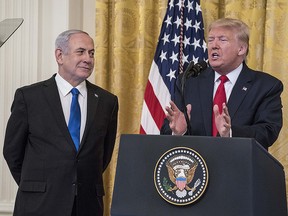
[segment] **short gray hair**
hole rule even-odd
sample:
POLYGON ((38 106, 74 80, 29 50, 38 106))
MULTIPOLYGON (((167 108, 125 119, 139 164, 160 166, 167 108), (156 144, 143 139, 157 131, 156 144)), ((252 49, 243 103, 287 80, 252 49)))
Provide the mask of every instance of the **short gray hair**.
POLYGON ((70 38, 73 34, 82 33, 87 34, 89 37, 89 34, 88 33, 81 30, 73 29, 69 30, 67 30, 59 34, 55 41, 55 49, 61 49, 65 55, 66 54, 67 54, 68 50, 68 46, 69 42, 68 44, 70 38))

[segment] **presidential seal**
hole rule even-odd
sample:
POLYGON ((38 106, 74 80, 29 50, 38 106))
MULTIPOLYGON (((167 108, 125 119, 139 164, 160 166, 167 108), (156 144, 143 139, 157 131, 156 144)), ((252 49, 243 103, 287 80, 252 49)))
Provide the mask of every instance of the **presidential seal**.
POLYGON ((154 183, 157 190, 161 197, 168 202, 175 205, 187 205, 193 203, 201 197, 205 191, 208 183, 208 169, 206 164, 202 157, 198 153, 192 149, 184 147, 178 147, 170 150, 163 154, 156 164, 154 172, 154 183))

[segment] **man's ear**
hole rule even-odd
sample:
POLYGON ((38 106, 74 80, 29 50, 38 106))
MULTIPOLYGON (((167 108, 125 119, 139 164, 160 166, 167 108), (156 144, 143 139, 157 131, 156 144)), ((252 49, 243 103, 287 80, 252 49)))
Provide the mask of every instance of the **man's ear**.
POLYGON ((55 52, 55 57, 58 64, 62 64, 63 60, 63 53, 61 49, 56 49, 55 52))
POLYGON ((238 55, 246 55, 247 51, 248 48, 246 44, 241 44, 241 46, 240 46, 238 51, 238 55))

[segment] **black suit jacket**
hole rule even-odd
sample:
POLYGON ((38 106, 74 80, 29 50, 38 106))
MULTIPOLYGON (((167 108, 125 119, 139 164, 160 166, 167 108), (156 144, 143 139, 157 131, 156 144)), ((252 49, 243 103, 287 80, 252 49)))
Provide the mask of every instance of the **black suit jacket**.
MULTIPOLYGON (((237 80, 227 103, 228 110, 231 118, 232 132, 232 137, 241 137, 254 138, 266 149, 274 143, 277 138, 282 127, 282 105, 280 96, 283 90, 283 85, 281 81, 266 73, 252 70, 244 62, 243 68, 237 80)), ((208 68, 195 78, 189 78, 186 83, 184 93, 184 100, 186 105, 192 104, 191 119, 192 135, 205 136, 212 136, 212 117, 214 78, 215 74, 211 68, 208 68)), ((181 94, 180 79, 178 79, 175 97, 175 103, 183 112, 183 102, 181 94)), ((168 121, 166 118, 161 129, 161 134, 171 134, 168 121)))
POLYGON ((116 96, 87 81, 87 120, 81 144, 77 153, 66 124, 55 79, 53 76, 48 80, 25 87, 17 89, 11 110, 11 114, 7 126, 3 153, 12 174, 19 187, 15 204, 14 215, 24 216, 65 216, 71 215, 74 197, 78 197, 77 206, 81 216, 103 215, 103 203, 102 199, 104 192, 102 174, 110 161, 114 146, 117 128, 118 100, 116 96))

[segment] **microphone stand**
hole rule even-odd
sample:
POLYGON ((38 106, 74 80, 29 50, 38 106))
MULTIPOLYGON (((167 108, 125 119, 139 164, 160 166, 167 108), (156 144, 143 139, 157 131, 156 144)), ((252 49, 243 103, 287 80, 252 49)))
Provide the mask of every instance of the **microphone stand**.
POLYGON ((187 76, 187 75, 189 71, 190 70, 186 70, 183 74, 182 81, 181 79, 182 83, 181 90, 182 90, 181 92, 181 96, 183 107, 184 116, 186 121, 187 127, 187 133, 185 134, 189 135, 192 135, 192 130, 189 118, 187 112, 187 108, 185 102, 185 96, 184 94, 185 90, 184 92, 187 76))
POLYGON ((192 130, 189 117, 188 116, 187 112, 187 108, 185 104, 185 98, 184 91, 187 78, 191 77, 197 77, 201 72, 207 68, 207 63, 204 61, 202 61, 194 65, 193 61, 192 60, 183 74, 183 76, 181 80, 181 92, 182 102, 184 109, 184 114, 187 126, 187 133, 188 135, 192 135, 192 130))

